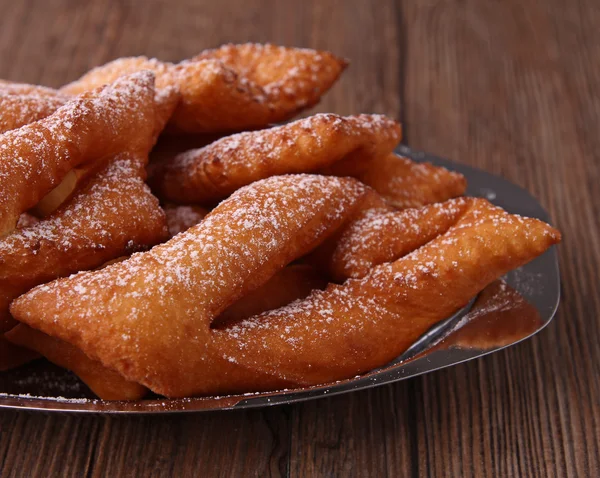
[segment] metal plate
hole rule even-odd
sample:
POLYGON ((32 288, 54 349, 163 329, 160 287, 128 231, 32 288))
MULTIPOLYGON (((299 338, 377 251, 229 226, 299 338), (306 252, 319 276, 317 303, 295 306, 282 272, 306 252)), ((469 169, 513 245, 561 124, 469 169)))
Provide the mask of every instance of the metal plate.
MULTIPOLYGON (((251 408, 292 403, 364 389, 405 379, 474 359, 517 343, 537 333, 551 321, 559 304, 560 282, 556 248, 551 248, 545 254, 488 287, 464 309, 431 329, 405 354, 386 366, 352 379, 308 388, 232 396, 180 399, 150 398, 133 402, 111 402, 94 399, 90 391, 72 374, 41 360, 7 372, 0 373, 0 408, 69 412, 125 414, 186 412, 251 408)), ((467 195, 484 197, 510 212, 549 221, 548 215, 536 200, 525 190, 499 177, 474 168, 401 147, 398 152, 419 162, 429 162, 455 170, 465 175, 469 183, 467 195)))

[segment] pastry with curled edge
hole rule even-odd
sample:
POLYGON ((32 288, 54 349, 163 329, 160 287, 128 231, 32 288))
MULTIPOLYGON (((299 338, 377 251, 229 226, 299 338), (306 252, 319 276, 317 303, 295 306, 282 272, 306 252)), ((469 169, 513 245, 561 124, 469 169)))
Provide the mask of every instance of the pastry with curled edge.
MULTIPOLYGON (((19 324, 6 333, 6 338, 0 337, 0 370, 6 370, 24 364, 42 355, 55 364, 72 371, 99 397, 106 400, 133 400, 143 398, 148 391, 145 387, 127 380, 117 373, 103 366, 99 361, 91 359, 71 344, 43 333, 24 324, 19 324)), ((317 270, 309 265, 300 264, 288 266, 279 271, 263 285, 239 299, 218 316, 212 323, 211 327, 222 327, 239 322, 256 314, 283 306, 295 300, 305 298, 312 290, 324 288, 328 282, 317 270)), ((169 219, 169 214, 186 215, 185 220, 175 219, 177 226, 191 226, 200 222, 204 216, 204 211, 195 210, 182 212, 178 210, 188 206, 172 206, 165 209, 172 237, 180 231, 173 233, 169 219)), ((125 260, 124 257, 106 263, 103 267, 125 260)))
POLYGON ((137 151, 148 154, 157 126, 153 83, 155 78, 151 72, 145 71, 121 78, 114 83, 75 98, 46 118, 0 135, 0 238, 14 229, 20 214, 34 206, 64 179, 68 172, 79 166, 84 166, 124 151, 137 151))
POLYGON ((6 237, 0 239, 0 332, 7 330, 14 324, 7 308, 12 300, 37 285, 83 270, 93 269, 116 257, 148 248, 165 239, 167 234, 165 216, 157 201, 144 182, 144 159, 130 153, 123 153, 108 161, 101 170, 82 183, 73 197, 66 202, 48 217, 27 227, 17 229, 6 237))
POLYGON ((456 172, 427 163, 418 163, 408 158, 392 153, 385 156, 380 156, 374 159, 369 168, 362 171, 355 176, 364 183, 370 186, 385 198, 387 202, 396 208, 401 209, 415 207, 438 202, 463 195, 466 189, 466 180, 464 176, 456 172))
POLYGON ((149 182, 158 196, 167 200, 182 203, 211 204, 229 195, 241 187, 261 179, 281 174, 314 172, 328 168, 333 175, 337 163, 344 163, 344 175, 349 175, 347 170, 366 169, 374 158, 387 155, 396 147, 401 137, 401 126, 394 120, 381 115, 362 115, 343 117, 332 114, 319 114, 281 126, 257 131, 241 133, 225 137, 202 148, 188 151, 152 165, 149 182))
POLYGON ((30 94, 3 94, 0 87, 0 133, 19 128, 23 126, 51 115, 60 107, 64 105, 68 100, 67 98, 41 96, 30 94))
POLYGON ((177 397, 219 393, 258 391, 313 385, 351 377, 387 363, 408 348, 430 326, 452 314, 498 276, 532 259, 560 240, 559 233, 540 221, 511 215, 481 199, 474 199, 454 215, 455 221, 442 234, 406 256, 370 269, 365 276, 314 292, 305 299, 223 328, 211 328, 211 323, 236 300, 263 285, 286 264, 319 246, 360 211, 372 191, 355 180, 320 176, 298 175, 270 178, 241 189, 211 212, 200 224, 147 252, 94 272, 85 272, 38 287, 13 302, 10 310, 19 321, 79 348, 84 354, 132 381, 163 395, 177 397))
POLYGON ((302 110, 315 105, 341 74, 347 63, 328 52, 264 45, 247 44, 243 45, 227 45, 217 49, 204 52, 194 59, 174 64, 144 57, 118 59, 90 71, 78 80, 63 87, 60 92, 68 94, 77 94, 116 80, 119 76, 146 69, 154 71, 157 76, 157 88, 174 87, 181 93, 181 99, 169 123, 170 130, 187 133, 201 133, 230 132, 256 128, 290 119, 302 110))
POLYGON ((427 243, 448 230, 468 208, 479 200, 472 198, 457 198, 445 202, 396 211, 390 208, 372 207, 350 221, 339 232, 311 254, 309 261, 328 273, 329 277, 337 283, 349 278, 359 278, 365 276, 372 267, 400 258, 427 243))

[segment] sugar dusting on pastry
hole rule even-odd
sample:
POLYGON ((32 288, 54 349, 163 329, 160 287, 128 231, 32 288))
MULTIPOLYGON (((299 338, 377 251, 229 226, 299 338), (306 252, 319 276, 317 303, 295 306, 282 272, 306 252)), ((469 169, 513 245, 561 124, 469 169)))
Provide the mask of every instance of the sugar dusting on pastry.
POLYGON ((260 179, 279 174, 315 172, 344 161, 353 161, 367 166, 374 158, 391 152, 400 139, 400 126, 392 119, 379 115, 362 115, 343 117, 332 114, 318 114, 281 126, 258 131, 241 133, 225 137, 203 148, 188 151, 165 160, 152 171, 151 183, 159 195, 172 201, 206 203, 221 199, 240 187, 260 179))
POLYGON ((114 84, 74 99, 46 118, 0 135, 0 203, 4 206, 0 211, 0 234, 8 232, 20 213, 35 205, 39 200, 61 181, 68 170, 83 163, 92 161, 105 155, 127 149, 141 151, 149 147, 150 137, 146 130, 154 125, 153 74, 147 70, 121 79, 114 84))

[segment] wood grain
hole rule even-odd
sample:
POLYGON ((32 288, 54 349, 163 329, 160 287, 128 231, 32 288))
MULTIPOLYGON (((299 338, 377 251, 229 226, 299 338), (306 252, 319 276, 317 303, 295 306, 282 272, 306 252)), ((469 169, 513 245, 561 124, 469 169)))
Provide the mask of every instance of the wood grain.
POLYGON ((254 411, 154 418, 86 417, 0 411, 0 476, 485 476, 592 476, 600 474, 600 296, 598 288, 600 261, 600 201, 596 190, 600 181, 600 5, 597 1, 511 0, 500 2, 464 0, 359 1, 327 0, 309 2, 154 0, 144 1, 0 0, 0 78, 57 86, 77 77, 90 67, 120 56, 142 54, 169 60, 181 59, 224 42, 266 41, 331 50, 352 60, 351 68, 316 110, 342 113, 381 112, 403 119, 408 145, 496 172, 532 191, 548 209, 565 236, 560 251, 564 296, 557 319, 534 339, 479 360, 394 385, 298 405, 254 411))

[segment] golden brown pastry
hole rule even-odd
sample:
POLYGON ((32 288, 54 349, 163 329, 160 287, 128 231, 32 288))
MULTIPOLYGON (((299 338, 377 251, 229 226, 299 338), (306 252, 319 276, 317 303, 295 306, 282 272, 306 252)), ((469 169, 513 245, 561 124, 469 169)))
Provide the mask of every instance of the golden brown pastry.
POLYGON ((62 181, 68 172, 77 166, 91 163, 126 150, 146 152, 150 149, 156 124, 156 117, 154 97, 153 76, 151 72, 141 72, 123 78, 111 85, 85 94, 64 105, 47 118, 0 135, 0 238, 13 230, 21 213, 36 205, 40 200, 62 181))
POLYGON ((165 239, 167 233, 164 213, 144 182, 144 159, 129 153, 123 153, 110 161, 96 174, 83 183, 74 196, 46 219, 18 229, 0 240, 0 333, 15 325, 8 311, 9 304, 17 296, 42 283, 83 270, 93 269, 114 258, 147 248, 165 239))
POLYGON ((84 340, 92 330, 101 336, 94 346, 102 348, 112 342, 110 355, 126 369, 115 368, 127 378, 140 383, 163 381, 162 372, 154 379, 145 370, 146 364, 123 359, 125 349, 132 347, 151 362, 158 360, 178 375, 193 374, 192 363, 184 364, 179 357, 192 353, 196 367, 203 361, 205 343, 212 319, 237 300, 266 282, 280 269, 295 258, 303 255, 331 234, 358 205, 366 190, 359 182, 348 179, 298 175, 272 178, 252 184, 222 203, 198 225, 144 254, 136 254, 128 260, 91 273, 84 273, 35 289, 13 303, 13 314, 19 320, 25 318, 18 305, 26 302, 40 306, 46 301, 38 295, 44 289, 64 284, 78 299, 68 307, 63 307, 62 293, 52 295, 59 301, 45 308, 48 313, 52 310, 54 330, 25 321, 30 325, 44 332, 78 346, 87 355, 113 368, 113 361, 79 343, 72 333, 61 334, 62 323, 58 315, 71 315, 71 325, 79 329, 75 335, 84 340), (161 325, 137 321, 148 314, 163 314, 162 325, 174 329, 164 334, 161 325), (117 308, 96 321, 91 319, 105 299, 117 308), (76 278, 103 282, 104 286, 94 292, 96 285, 69 285, 76 278), (170 348, 178 348, 174 355, 156 353, 156 339, 170 348), (186 344, 177 342, 180 334, 191 335, 192 340, 186 344), (89 317, 78 306, 96 309, 89 317), (138 378, 138 371, 149 378, 142 380, 138 378), (114 323, 108 325, 106 320, 109 316, 114 323), (121 279, 114 281, 113 274, 119 275, 121 279), (79 328, 85 322, 88 331, 79 328), (101 300, 96 306, 94 298, 101 300))
MULTIPOLYGON (((6 334, 6 338, 0 335, 0 371, 16 367, 40 357, 40 354, 55 364, 72 371, 100 398, 106 400, 135 400, 143 397, 148 391, 144 386, 126 380, 119 374, 105 367, 98 361, 89 358, 73 345, 50 336, 23 324, 19 324, 6 334)), ((277 273, 265 284, 237 301, 215 319, 212 324, 213 328, 223 327, 239 322, 259 313, 285 305, 299 299, 305 298, 312 290, 326 287, 326 281, 315 269, 307 265, 290 265, 277 273)), ((117 259, 106 264, 121 262, 117 259)))
POLYGON ((194 59, 174 64, 144 57, 122 58, 93 69, 78 80, 63 87, 61 93, 77 94, 116 80, 120 76, 142 70, 153 70, 157 76, 157 88, 174 87, 181 93, 181 99, 170 122, 171 130, 187 133, 207 133, 240 131, 264 126, 289 119, 302 110, 314 105, 333 84, 346 66, 346 62, 329 53, 302 49, 255 45, 231 45, 203 53, 194 59), (230 56, 233 50, 238 52, 234 59, 230 56))
POLYGON ((380 156, 375 159, 369 168, 355 176, 363 182, 372 187, 387 200, 389 204, 400 209, 420 206, 447 200, 464 194, 466 189, 466 180, 463 175, 428 163, 418 163, 404 157, 392 153, 386 156, 380 156))
POLYGON ((211 328, 222 328, 242 321, 258 314, 281 307, 308 296, 313 290, 326 288, 327 281, 323 275, 315 268, 307 264, 292 264, 279 271, 263 285, 240 298, 211 322, 211 328))
POLYGON ((381 115, 363 115, 344 117, 331 114, 320 114, 277 127, 258 131, 241 133, 223 138, 203 148, 188 151, 153 165, 150 174, 150 182, 159 197, 176 202, 210 204, 229 195, 241 187, 263 178, 282 174, 314 172, 337 163, 369 165, 374 158, 387 155, 399 142, 401 135, 400 125, 392 119, 381 115))
POLYGON ((319 245, 354 215, 370 192, 357 181, 331 177, 298 175, 270 178, 241 189, 211 212, 200 224, 148 252, 94 272, 82 273, 38 287, 13 302, 11 312, 21 322, 72 344, 129 380, 140 383, 163 395, 176 396, 267 390, 323 383, 353 376, 385 364, 402 353, 428 328, 457 310, 497 277, 530 260, 561 239, 558 232, 540 221, 512 216, 482 200, 474 201, 446 232, 402 259, 375 267, 362 279, 352 279, 313 293, 306 299, 223 328, 210 328, 215 317, 241 297, 264 284, 285 265, 319 245))
POLYGON ((33 122, 44 118, 54 113, 60 107, 66 103, 68 99, 57 97, 47 97, 36 95, 25 95, 3 94, 0 87, 0 134, 12 130, 33 122))
POLYGON ((312 293, 307 299, 276 310, 259 315, 230 328, 214 331, 211 346, 218 358, 228 362, 216 376, 211 369, 204 374, 204 384, 194 393, 215 393, 265 389, 276 381, 282 386, 307 386, 351 377, 384 365, 402 353, 420 336, 434 324, 455 312, 494 279, 532 259, 560 240, 559 233, 541 221, 510 215, 482 200, 475 203, 449 231, 400 260, 373 268, 363 279, 350 279, 342 285, 330 285, 325 291, 312 293))
POLYGON ((364 277, 374 266, 395 260, 409 253, 445 232, 468 210, 481 200, 473 198, 457 198, 446 202, 433 204, 417 208, 412 208, 398 211, 379 208, 369 210, 349 223, 334 239, 333 245, 330 239, 312 255, 311 261, 320 265, 322 269, 327 270, 333 280, 339 282, 351 277, 356 278, 364 277))
MULTIPOLYGON (((127 381, 119 374, 102 366, 99 362, 90 359, 82 352, 72 345, 33 329, 23 324, 19 324, 4 335, 14 349, 19 348, 23 354, 28 353, 31 359, 41 354, 57 365, 72 371, 98 396, 106 400, 135 400, 140 399, 149 392, 146 388, 134 382, 127 381)), ((3 349, 0 345, 0 355, 3 349)))

